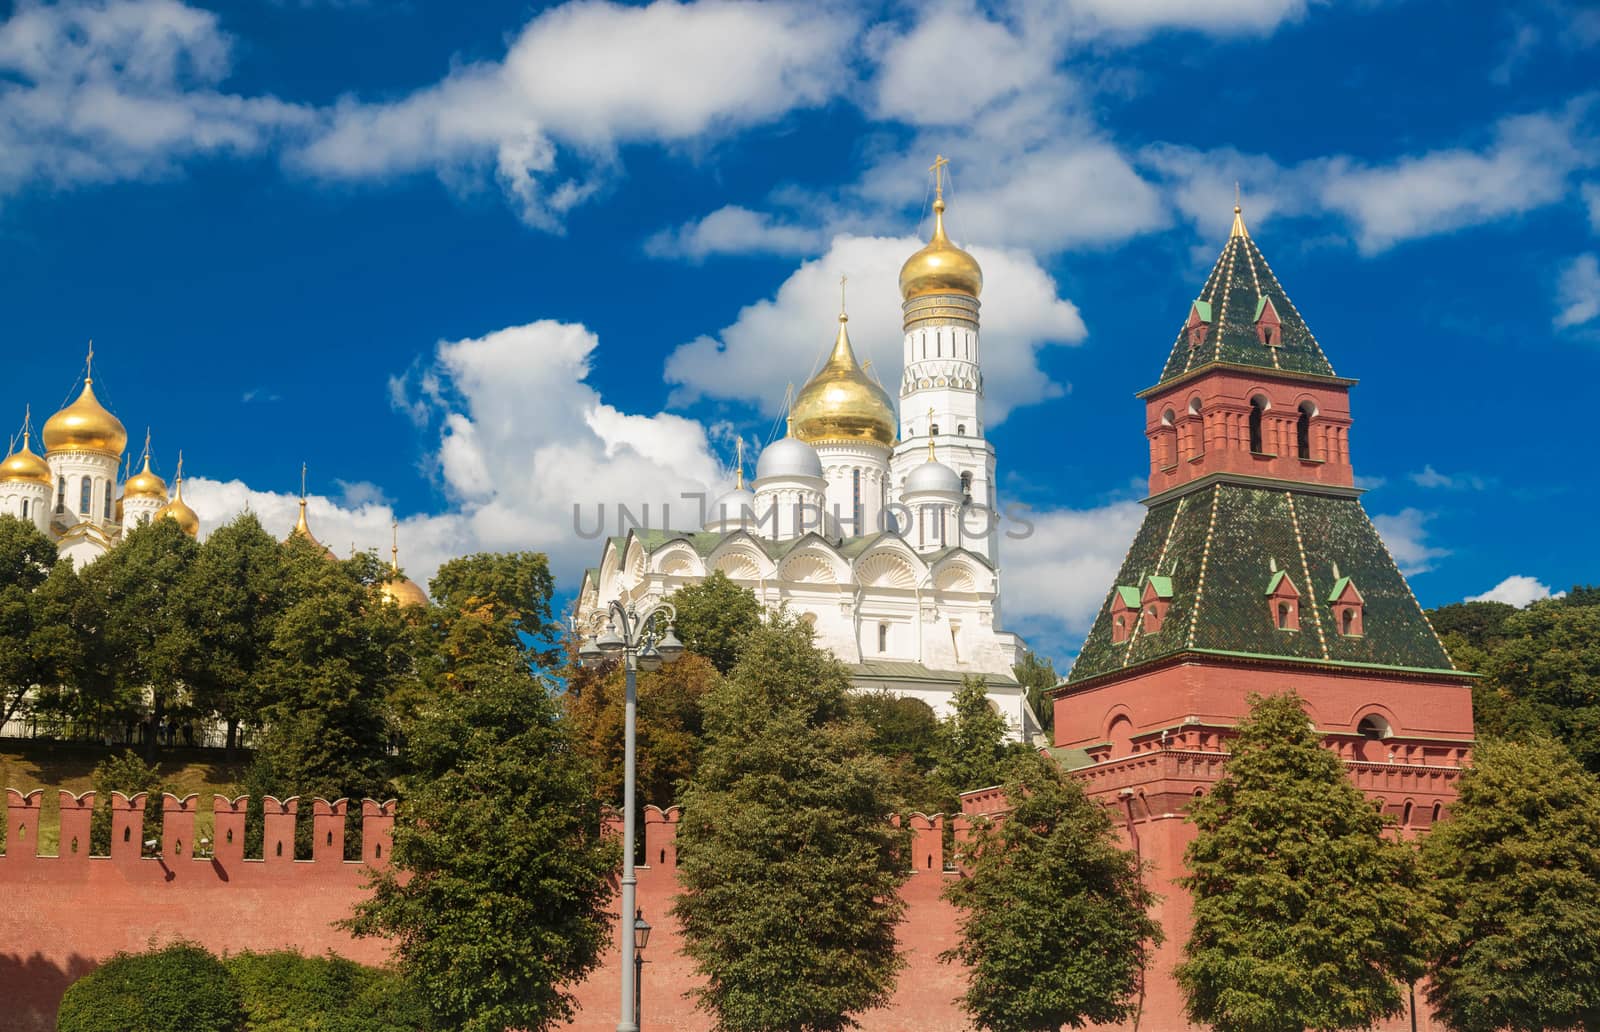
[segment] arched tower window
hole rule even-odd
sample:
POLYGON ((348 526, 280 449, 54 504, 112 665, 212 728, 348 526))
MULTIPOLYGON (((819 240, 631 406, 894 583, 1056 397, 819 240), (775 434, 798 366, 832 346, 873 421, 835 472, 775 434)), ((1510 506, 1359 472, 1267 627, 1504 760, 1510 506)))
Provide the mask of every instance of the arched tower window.
POLYGON ((67 489, 67 480, 63 475, 58 478, 55 508, 57 513, 65 513, 65 501, 67 489))
POLYGON ((965 471, 960 474, 963 496, 969 502, 971 501, 972 471, 965 471))
POLYGON ((112 517, 112 492, 110 483, 108 481, 105 486, 104 511, 104 519, 109 521, 112 517))
POLYGON ((26 521, 29 517, 29 500, 25 498, 21 502, 21 518, 26 521))
POLYGON ((1252 453, 1261 454, 1264 450, 1263 427, 1263 419, 1267 406, 1266 400, 1259 395, 1251 399, 1251 406, 1249 418, 1249 448, 1252 453))
POLYGON ((92 493, 93 487, 91 478, 85 477, 80 479, 80 489, 79 514, 86 516, 92 512, 92 493))
POLYGON ((1197 396, 1189 401, 1188 414, 1193 422, 1188 429, 1189 441, 1189 449, 1192 456, 1197 457, 1205 453, 1204 425, 1202 403, 1197 396))
POLYGON ((1159 460, 1162 467, 1168 469, 1176 466, 1178 461, 1178 453, 1177 436, 1174 413, 1170 408, 1162 413, 1160 435, 1159 460))
POLYGON ((957 436, 966 436, 966 428, 965 424, 958 424, 956 431, 957 436))
POLYGON ((937 436, 939 433, 939 426, 935 423, 930 423, 930 436, 937 436))
POLYGON ((1308 460, 1312 459, 1310 425, 1314 407, 1310 401, 1300 403, 1296 431, 1298 457, 1303 460, 1308 460))

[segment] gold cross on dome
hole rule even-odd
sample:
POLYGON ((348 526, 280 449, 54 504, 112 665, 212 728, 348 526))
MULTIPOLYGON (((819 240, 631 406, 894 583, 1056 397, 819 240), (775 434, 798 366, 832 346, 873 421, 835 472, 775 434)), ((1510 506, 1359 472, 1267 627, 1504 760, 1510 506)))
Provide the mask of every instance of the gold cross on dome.
POLYGON ((931 165, 929 170, 935 175, 936 185, 936 195, 942 199, 942 171, 949 163, 948 159, 941 154, 936 156, 935 162, 931 165))
POLYGON ((92 365, 94 354, 93 342, 91 338, 88 343, 88 351, 86 361, 86 379, 92 379, 92 365))

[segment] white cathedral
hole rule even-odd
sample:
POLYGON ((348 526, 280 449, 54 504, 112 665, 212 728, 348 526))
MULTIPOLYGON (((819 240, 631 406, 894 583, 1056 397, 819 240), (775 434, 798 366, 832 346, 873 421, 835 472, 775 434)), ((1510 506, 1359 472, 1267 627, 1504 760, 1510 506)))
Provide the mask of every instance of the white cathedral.
MULTIPOLYGON (((131 529, 158 519, 173 519, 189 537, 198 537, 201 519, 183 498, 183 464, 180 456, 172 489, 153 470, 148 433, 137 473, 119 480, 129 437, 123 423, 101 403, 94 392, 92 347, 79 397, 46 420, 41 433, 44 455, 33 452, 31 417, 26 415, 21 431, 0 467, 0 513, 31 523, 57 546, 59 556, 82 568, 114 549, 131 529)), ((396 541, 389 576, 377 589, 386 600, 403 607, 427 604, 424 591, 400 572, 396 541)), ((298 521, 285 540, 303 538, 334 558, 312 535, 308 522, 303 470, 298 521)))
POLYGON ((599 566, 586 572, 576 604, 580 623, 614 599, 644 605, 719 570, 770 607, 786 606, 814 627, 818 641, 850 666, 855 687, 921 699, 943 717, 964 676, 980 676, 1015 739, 1030 740, 1040 726, 1012 672, 1024 649, 1017 635, 1000 629, 998 527, 994 448, 985 437, 979 323, 982 272, 976 260, 946 236, 938 161, 932 240, 905 262, 898 279, 903 299, 904 357, 899 408, 855 358, 843 312, 830 356, 794 398, 788 414, 788 432, 760 454, 752 491, 744 486, 741 457, 735 488, 713 502, 699 531, 637 529, 605 542, 599 566))

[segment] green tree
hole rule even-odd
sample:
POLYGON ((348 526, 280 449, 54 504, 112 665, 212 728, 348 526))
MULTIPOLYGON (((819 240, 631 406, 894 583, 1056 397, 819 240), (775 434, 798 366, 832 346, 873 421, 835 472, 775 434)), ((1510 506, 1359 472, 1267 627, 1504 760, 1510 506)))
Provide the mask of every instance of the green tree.
POLYGON ((44 602, 38 590, 47 580, 57 560, 57 548, 32 524, 8 515, 0 516, 0 726, 10 720, 17 712, 34 686, 50 680, 53 673, 48 647, 42 639, 44 602))
POLYGON ((144 818, 144 834, 159 838, 163 827, 163 793, 172 790, 164 781, 158 769, 130 750, 125 750, 121 756, 106 757, 91 772, 91 786, 95 794, 95 805, 91 814, 90 855, 105 856, 110 854, 112 823, 111 809, 112 791, 118 791, 130 798, 140 792, 147 793, 144 818))
POLYGON ((119 953, 68 988, 61 1003, 56 1026, 59 1032, 240 1032, 244 1027, 239 995, 222 962, 201 947, 190 943, 179 943, 141 954, 119 953))
POLYGON ((846 701, 850 715, 866 725, 870 731, 869 748, 884 759, 891 771, 891 791, 894 809, 929 813, 944 812, 953 806, 953 798, 944 783, 932 775, 939 760, 939 722, 930 706, 918 699, 898 696, 886 689, 870 692, 851 692, 846 701))
MULTIPOLYGON (((677 662, 637 675, 637 766, 639 805, 670 806, 677 802, 678 786, 693 775, 700 751, 703 726, 702 704, 705 697, 721 678, 706 658, 687 653, 677 662)), ((580 754, 595 767, 594 794, 602 804, 618 805, 623 798, 625 694, 624 672, 620 663, 610 662, 594 667, 569 667, 562 703, 580 754)))
POLYGON ((1118 844, 1108 814, 1053 762, 1030 753, 1009 760, 1003 775, 1009 810, 999 822, 980 824, 963 853, 969 872, 948 887, 945 896, 962 910, 960 944, 939 959, 962 962, 969 969, 963 1005, 978 1027, 1003 1032, 1054 1032, 1064 1025, 1116 1024, 1135 1016, 1149 952, 1162 940, 1161 929, 1146 913, 1155 900, 1143 883, 1140 861, 1118 844))
POLYGON ((223 963, 239 991, 246 1018, 244 1032, 425 1032, 436 1027, 421 995, 392 970, 368 967, 334 955, 308 957, 291 949, 258 953, 248 951, 228 957, 223 963))
POLYGON ((112 711, 144 724, 145 759, 154 761, 161 728, 169 715, 182 715, 187 708, 184 692, 198 661, 195 609, 186 589, 200 547, 171 520, 160 520, 132 529, 116 548, 86 568, 81 578, 101 616, 104 652, 107 657, 112 711))
POLYGON ((195 609, 198 656, 193 676, 196 707, 202 712, 213 713, 227 723, 227 748, 234 749, 240 723, 257 722, 271 699, 260 691, 278 622, 288 598, 283 586, 288 573, 283 547, 266 532, 253 514, 245 513, 213 531, 200 548, 186 587, 195 609))
POLYGON ((441 566, 430 583, 430 596, 433 602, 475 619, 451 621, 444 645, 451 654, 461 658, 478 653, 481 645, 492 642, 524 652, 530 664, 544 669, 555 665, 560 657, 556 641, 557 627, 553 620, 552 599, 555 585, 545 554, 532 552, 480 553, 449 560, 441 566))
POLYGON ((396 822, 392 868, 374 875, 372 898, 358 905, 352 927, 358 935, 384 935, 393 940, 403 973, 422 993, 443 1027, 468 1032, 545 1029, 569 1021, 575 1008, 571 988, 596 966, 609 937, 610 879, 618 859, 615 845, 600 838, 601 812, 593 794, 588 767, 579 758, 547 685, 517 661, 496 668, 476 663, 472 679, 459 678, 409 733, 408 791, 396 822))
POLYGON ((1430 942, 1428 999, 1436 1014, 1457 1032, 1538 1032, 1543 1029, 1600 1028, 1600 808, 1600 784, 1558 743, 1542 736, 1524 742, 1480 741, 1474 749, 1473 767, 1464 775, 1449 819, 1436 827, 1422 843, 1423 867, 1439 921, 1430 942))
POLYGON ((813 643, 810 627, 781 613, 746 635, 739 663, 705 701, 706 742, 698 770, 683 797, 684 816, 677 841, 682 891, 672 908, 684 931, 685 951, 707 983, 695 991, 700 1005, 723 1030, 830 1030, 856 1027, 852 1014, 886 1004, 903 961, 896 952, 895 928, 905 908, 896 891, 908 871, 903 838, 889 823, 889 774, 883 759, 870 751, 870 730, 847 715, 848 676, 843 666, 813 643))
POLYGON ((721 674, 727 674, 739 660, 745 639, 762 623, 762 607, 753 592, 734 583, 719 569, 698 583, 685 586, 673 593, 670 599, 676 609, 676 633, 688 650, 709 660, 721 674))
POLYGON ((1040 722, 1041 730, 1047 733, 1053 728, 1054 707, 1050 693, 1060 680, 1050 659, 1028 649, 1013 669, 1014 675, 1026 693, 1027 701, 1040 722))
POLYGON ((990 703, 982 677, 967 676, 952 701, 953 712, 940 723, 938 774, 955 793, 993 786, 1000 780, 1002 762, 1007 752, 1006 744, 1007 726, 1005 720, 990 703))
POLYGON ((1505 701, 1505 732, 1516 738, 1547 734, 1562 741, 1590 771, 1600 771, 1600 606, 1572 605, 1563 600, 1540 601, 1506 619, 1504 640, 1490 649, 1485 668, 1490 687, 1505 701))
POLYGON ((257 743, 255 782, 275 785, 277 796, 382 797, 392 772, 387 697, 407 667, 398 647, 405 635, 403 620, 393 607, 376 604, 373 587, 382 577, 382 568, 371 556, 361 555, 346 561, 330 560, 311 544, 295 539, 285 546, 283 602, 260 673, 259 697, 270 701, 262 710, 263 731, 257 743))
POLYGON ((1224 776, 1210 793, 1192 804, 1189 817, 1198 830, 1184 857, 1189 873, 1180 882, 1193 895, 1193 926, 1177 976, 1193 1020, 1226 1032, 1287 1032, 1363 1028, 1402 1009, 1402 994, 1396 980, 1411 981, 1419 974, 1422 929, 1414 856, 1409 846, 1385 839, 1383 817, 1350 781, 1339 759, 1322 745, 1296 694, 1250 697, 1250 714, 1239 726, 1224 776))

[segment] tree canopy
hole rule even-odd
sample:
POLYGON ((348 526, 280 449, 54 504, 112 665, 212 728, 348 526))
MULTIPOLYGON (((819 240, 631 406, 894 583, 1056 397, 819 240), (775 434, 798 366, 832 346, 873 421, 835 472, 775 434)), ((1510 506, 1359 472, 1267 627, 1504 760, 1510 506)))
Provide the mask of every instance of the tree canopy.
POLYGON ((1424 928, 1411 847, 1384 837, 1384 819, 1348 778, 1339 759, 1323 746, 1296 694, 1250 698, 1250 712, 1232 739, 1225 773, 1210 793, 1194 801, 1188 816, 1198 830, 1184 857, 1188 873, 1180 882, 1193 896, 1193 925, 1177 975, 1192 1019, 1225 1032, 1286 1032, 1364 1028, 1400 1010, 1404 1000, 1397 981, 1412 981, 1420 972, 1420 942, 1424 928))
POLYGON ((716 570, 699 583, 684 586, 673 593, 670 599, 676 609, 676 633, 689 651, 706 658, 720 673, 727 674, 739 660, 745 638, 762 623, 762 607, 752 591, 733 583, 724 572, 716 570))
POLYGON ((1554 740, 1536 735, 1525 742, 1481 740, 1474 749, 1473 766, 1464 774, 1449 819, 1436 826, 1422 842, 1423 869, 1439 922, 1430 937, 1427 998, 1436 1013, 1457 1032, 1531 1031, 1600 1027, 1600 822, 1600 783, 1554 740))
POLYGON ((1149 953, 1161 940, 1161 930, 1147 913, 1155 899, 1144 884, 1139 859, 1118 844, 1107 812, 1053 762, 1030 752, 1013 757, 1002 772, 1008 810, 998 822, 981 822, 963 852, 968 872, 946 889, 946 897, 962 910, 960 943, 940 959, 961 962, 969 968, 962 1005, 978 1027, 1003 1032, 1053 1032, 1065 1025, 1116 1024, 1134 1017, 1149 953))
POLYGON ((682 799, 684 811, 677 840, 681 893, 672 907, 685 935, 685 950, 706 982, 696 993, 699 1005, 725 1030, 831 1030, 855 1027, 854 1014, 886 1004, 901 966, 894 931, 905 907, 896 890, 908 873, 903 838, 888 822, 890 776, 884 760, 869 749, 870 730, 848 716, 849 679, 844 667, 814 644, 809 626, 780 613, 746 635, 740 660, 705 700, 706 742, 699 766, 682 799))

